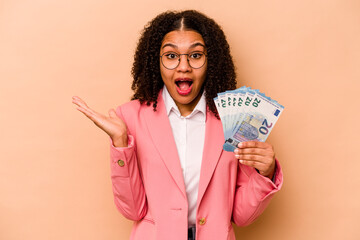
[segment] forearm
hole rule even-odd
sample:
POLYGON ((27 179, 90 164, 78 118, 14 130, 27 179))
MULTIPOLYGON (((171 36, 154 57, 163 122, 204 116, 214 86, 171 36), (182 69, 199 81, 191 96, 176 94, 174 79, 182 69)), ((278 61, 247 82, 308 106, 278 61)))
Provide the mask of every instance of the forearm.
POLYGON ((120 212, 128 219, 136 221, 142 219, 145 215, 147 211, 147 207, 145 191, 139 171, 135 149, 134 139, 129 135, 129 146, 125 148, 117 148, 111 145, 110 156, 111 154, 111 178, 115 204, 120 212))
POLYGON ((257 173, 254 168, 242 165, 238 173, 238 178, 235 195, 234 201, 233 216, 233 220, 235 224, 241 226, 245 226, 251 224, 265 209, 269 203, 274 194, 281 189, 283 179, 282 172, 281 168, 277 160, 276 162, 276 169, 274 181, 257 173))

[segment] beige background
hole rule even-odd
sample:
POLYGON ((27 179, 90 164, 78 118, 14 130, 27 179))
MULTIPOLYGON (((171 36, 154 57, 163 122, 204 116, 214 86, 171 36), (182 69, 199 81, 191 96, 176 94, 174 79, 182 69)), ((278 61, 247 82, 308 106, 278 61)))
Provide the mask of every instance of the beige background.
POLYGON ((157 14, 168 9, 197 9, 214 18, 223 28, 228 38, 237 68, 239 84, 258 88, 284 105, 285 110, 269 139, 275 148, 284 170, 285 184, 263 215, 253 224, 245 228, 236 227, 236 237, 250 240, 259 239, 360 239, 359 217, 360 213, 359 142, 359 107, 358 100, 360 69, 360 0, 307 0, 285 1, 276 0, 240 1, 191 0, 179 1, 157 0, 153 1, 79 0, 74 1, 46 0, 0 0, 0 125, 1 129, 0 160, 0 240, 128 239, 132 223, 118 213, 113 203, 109 173, 109 144, 107 136, 75 109, 71 102, 72 95, 80 95, 96 110, 106 113, 108 109, 128 101, 130 96, 132 58, 139 34, 145 24, 157 14))

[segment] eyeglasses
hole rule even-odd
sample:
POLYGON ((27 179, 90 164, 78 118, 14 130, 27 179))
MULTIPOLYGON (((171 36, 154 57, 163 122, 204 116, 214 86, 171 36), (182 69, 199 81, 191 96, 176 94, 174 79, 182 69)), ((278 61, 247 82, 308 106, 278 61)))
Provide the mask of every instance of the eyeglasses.
POLYGON ((164 53, 160 56, 162 65, 166 68, 170 70, 174 69, 178 67, 180 63, 180 59, 181 55, 185 55, 187 56, 187 60, 191 68, 197 69, 203 67, 206 61, 207 56, 204 52, 200 51, 195 51, 188 54, 180 54, 173 52, 166 52, 164 53))

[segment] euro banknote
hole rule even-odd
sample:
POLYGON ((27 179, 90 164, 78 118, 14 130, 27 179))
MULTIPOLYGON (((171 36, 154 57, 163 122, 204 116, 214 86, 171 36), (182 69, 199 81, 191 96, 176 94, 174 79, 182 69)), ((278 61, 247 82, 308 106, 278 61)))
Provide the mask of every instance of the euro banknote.
POLYGON ((243 86, 243 87, 234 90, 218 93, 218 96, 214 98, 215 105, 222 123, 225 141, 223 149, 227 151, 232 152, 236 149, 238 144, 245 141, 258 141, 265 142, 285 107, 280 104, 263 93, 258 90, 243 86))

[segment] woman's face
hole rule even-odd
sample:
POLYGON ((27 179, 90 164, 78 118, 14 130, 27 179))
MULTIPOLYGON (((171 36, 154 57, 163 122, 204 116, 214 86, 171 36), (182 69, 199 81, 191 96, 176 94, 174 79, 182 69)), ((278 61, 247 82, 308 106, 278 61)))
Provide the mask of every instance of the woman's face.
MULTIPOLYGON (((207 61, 202 67, 194 69, 190 66, 186 55, 180 55, 180 63, 176 68, 172 69, 165 68, 163 64, 160 61, 160 69, 162 78, 167 89, 183 116, 186 116, 190 114, 198 102, 201 96, 201 89, 206 77, 207 61)), ((203 52, 206 54, 205 44, 201 35, 195 31, 187 30, 175 30, 177 31, 172 31, 166 34, 162 42, 160 51, 160 55, 166 54, 163 57, 163 62, 165 57, 169 59, 174 58, 175 55, 170 53, 183 54, 189 54, 194 52, 196 53, 188 57, 195 59, 199 57, 196 52, 203 52)))

